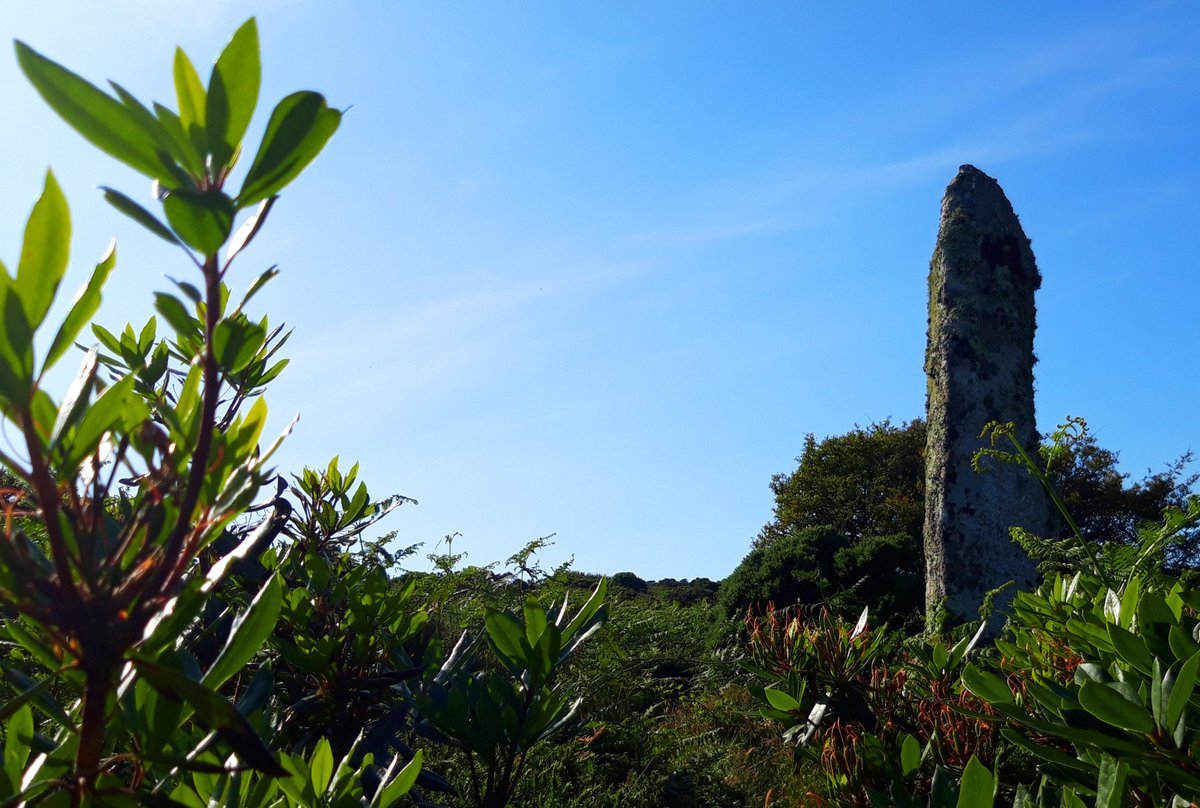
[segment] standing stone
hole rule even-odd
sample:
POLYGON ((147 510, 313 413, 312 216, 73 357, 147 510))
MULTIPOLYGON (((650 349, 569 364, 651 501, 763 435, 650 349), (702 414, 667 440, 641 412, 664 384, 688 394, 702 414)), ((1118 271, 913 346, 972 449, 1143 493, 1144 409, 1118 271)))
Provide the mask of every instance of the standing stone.
POLYGON ((1020 588, 1036 583, 1035 566, 1009 535, 1011 525, 1045 536, 1054 526, 1049 499, 1036 479, 1024 469, 984 458, 984 474, 972 470, 972 457, 990 442, 979 433, 989 421, 1014 422, 1021 444, 1033 451, 1040 441, 1035 427, 1033 382, 1035 315, 1034 293, 1042 283, 1031 247, 1010 204, 996 180, 966 164, 946 189, 929 276, 929 315, 926 359, 927 391, 926 518, 925 524, 926 608, 931 617, 943 604, 951 624, 976 618, 985 593, 1013 579, 1020 588))

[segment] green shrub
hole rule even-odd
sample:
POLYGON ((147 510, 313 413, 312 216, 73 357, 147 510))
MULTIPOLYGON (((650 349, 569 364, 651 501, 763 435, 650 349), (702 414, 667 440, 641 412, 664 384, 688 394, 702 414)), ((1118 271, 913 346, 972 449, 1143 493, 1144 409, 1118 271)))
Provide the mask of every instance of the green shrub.
POLYGON ((109 203, 182 251, 197 273, 156 298, 157 317, 115 333, 93 325, 100 347, 87 352, 74 382, 59 402, 42 385, 47 372, 63 358, 96 310, 117 254, 109 248, 61 322, 42 331, 67 266, 70 226, 67 203, 51 173, 30 216, 15 277, 0 265, 0 411, 21 449, 0 455, 10 486, 4 491, 5 520, 0 549, 0 601, 5 607, 4 737, 0 797, 4 804, 94 805, 388 806, 411 788, 421 763, 347 756, 337 765, 329 743, 314 737, 306 749, 281 755, 270 734, 272 677, 268 667, 249 669, 294 593, 281 577, 255 561, 284 525, 286 508, 276 496, 265 519, 250 527, 239 521, 275 475, 267 465, 277 444, 260 445, 266 410, 261 391, 287 364, 274 356, 287 336, 245 313, 249 300, 279 273, 273 268, 252 279, 244 296, 232 296, 226 283, 241 249, 257 236, 280 192, 319 153, 342 117, 316 92, 293 93, 277 105, 239 191, 226 188, 258 99, 260 73, 257 25, 250 19, 218 57, 206 87, 181 49, 173 70, 180 110, 145 106, 116 84, 111 96, 20 42, 16 47, 21 68, 52 109, 94 145, 155 182, 162 218, 117 190, 103 189, 109 203), (235 234, 235 216, 254 210, 235 234))

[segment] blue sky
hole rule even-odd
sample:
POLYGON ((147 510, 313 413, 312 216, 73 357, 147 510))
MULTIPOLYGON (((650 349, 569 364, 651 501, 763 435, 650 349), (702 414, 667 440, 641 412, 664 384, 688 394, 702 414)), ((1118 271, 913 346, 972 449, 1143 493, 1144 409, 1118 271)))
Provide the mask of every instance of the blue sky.
MULTIPOLYGON (((259 298, 272 319, 294 326, 291 367, 267 395, 277 429, 298 412, 301 420, 279 458, 284 470, 357 459, 374 494, 400 493, 417 498, 380 526, 428 552, 448 533, 474 564, 504 559, 532 538, 557 533, 544 561, 596 572, 634 571, 646 578, 727 576, 771 513, 770 475, 792 469, 806 433, 835 434, 872 421, 923 415, 926 277, 943 188, 967 161, 999 179, 1033 240, 1042 273, 1036 370, 1040 427, 1080 414, 1136 477, 1200 445, 1195 414, 1200 184, 1200 7, 1191 2, 966 4, 618 3, 205 2, 44 2, 6 9, 0 33, 19 38, 96 82, 112 77, 141 97, 171 102, 170 61, 180 43, 202 72, 245 16, 257 15, 263 43, 264 95, 252 133, 260 133, 271 103, 296 88, 318 89, 349 114, 325 153, 287 192, 243 264, 244 276, 277 261, 284 273, 259 298)), ((145 181, 94 150, 50 114, 19 74, 10 50, 0 59, 0 254, 10 261, 45 168, 52 165, 73 204, 73 287, 115 234, 120 259, 98 320, 111 328, 150 316, 152 291, 188 267, 99 200, 99 183, 145 194, 145 181)))

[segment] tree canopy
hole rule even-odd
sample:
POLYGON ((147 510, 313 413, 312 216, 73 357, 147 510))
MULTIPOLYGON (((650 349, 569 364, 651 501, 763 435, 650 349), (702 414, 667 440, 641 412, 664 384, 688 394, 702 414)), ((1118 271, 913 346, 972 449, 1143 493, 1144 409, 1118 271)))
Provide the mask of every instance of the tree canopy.
MULTIPOLYGON (((819 440, 808 433, 794 472, 774 475, 770 484, 775 497, 774 518, 761 529, 750 552, 721 587, 720 602, 731 613, 770 599, 780 604, 825 602, 849 610, 867 605, 883 618, 920 610, 924 581, 923 541, 926 427, 923 420, 916 419, 896 425, 887 420, 819 440)), ((1050 476, 1087 541, 1131 544, 1137 541, 1139 525, 1160 520, 1165 508, 1184 506, 1197 477, 1184 475, 1190 455, 1136 482, 1117 468, 1119 453, 1102 447, 1085 430, 1056 448, 1050 461, 1050 476)), ((1193 530, 1167 556, 1173 567, 1194 566, 1200 540, 1193 530)), ((1050 459, 1051 446, 1041 450, 1050 459)))
POLYGON ((825 524, 854 541, 872 535, 909 535, 920 538, 924 517, 924 454, 926 435, 924 422, 918 419, 896 426, 887 420, 818 441, 809 432, 795 471, 789 474, 776 474, 770 483, 775 496, 775 518, 763 527, 755 543, 766 544, 799 528, 825 524))

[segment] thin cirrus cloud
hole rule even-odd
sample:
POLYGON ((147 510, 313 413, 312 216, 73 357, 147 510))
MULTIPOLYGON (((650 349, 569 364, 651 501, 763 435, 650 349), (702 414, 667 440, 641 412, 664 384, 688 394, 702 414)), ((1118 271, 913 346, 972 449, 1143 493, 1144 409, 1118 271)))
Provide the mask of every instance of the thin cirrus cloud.
POLYGON ((364 393, 376 389, 385 376, 391 389, 410 403, 433 396, 447 399, 497 373, 499 368, 548 349, 539 322, 552 321, 555 345, 570 341, 573 321, 568 314, 595 297, 648 272, 642 262, 617 262, 592 266, 576 264, 565 268, 548 269, 504 282, 495 282, 460 293, 422 301, 411 307, 399 306, 384 317, 357 313, 317 334, 294 352, 293 367, 299 369, 302 378, 314 380, 343 355, 347 344, 362 346, 379 362, 362 367, 344 380, 349 387, 364 393))

